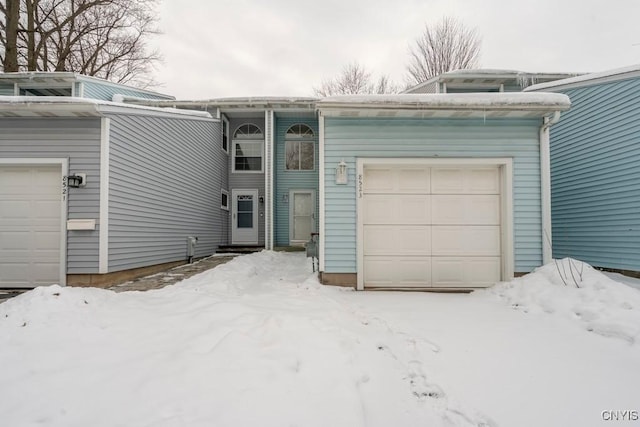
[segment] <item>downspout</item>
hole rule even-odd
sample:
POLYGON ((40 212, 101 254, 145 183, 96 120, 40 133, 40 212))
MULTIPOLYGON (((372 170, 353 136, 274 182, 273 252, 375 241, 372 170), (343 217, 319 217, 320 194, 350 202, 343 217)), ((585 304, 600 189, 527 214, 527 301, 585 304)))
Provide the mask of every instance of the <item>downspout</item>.
POLYGON ((540 129, 540 159, 541 181, 541 198, 542 220, 542 247, 543 265, 552 261, 552 234, 551 211, 551 188, 550 165, 550 134, 549 130, 551 126, 559 121, 561 115, 560 111, 555 111, 552 117, 544 117, 542 125, 540 129))

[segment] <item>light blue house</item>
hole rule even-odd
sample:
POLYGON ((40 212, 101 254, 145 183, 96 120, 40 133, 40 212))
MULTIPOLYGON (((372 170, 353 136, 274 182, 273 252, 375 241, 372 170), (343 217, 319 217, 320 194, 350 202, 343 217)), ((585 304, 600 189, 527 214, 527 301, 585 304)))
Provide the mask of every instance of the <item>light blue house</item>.
POLYGON ((551 258, 548 236, 550 228, 548 129, 571 104, 566 96, 550 94, 486 93, 485 94, 365 96, 324 98, 317 103, 320 116, 320 170, 320 269, 323 283, 371 288, 472 288, 486 286, 530 271, 551 258), (340 176, 346 168, 347 178, 340 176))
POLYGON ((532 86, 526 90, 563 93, 571 98, 572 108, 551 131, 551 153, 553 248, 554 257, 574 257, 598 267, 616 270, 640 272, 640 66, 639 65, 532 86))
MULTIPOLYGON (((54 74, 49 89, 44 74, 32 94, 20 79, 13 82, 13 95, 0 98, 0 189, 0 206, 12 214, 0 220, 0 280, 22 286, 53 282, 83 285, 108 284, 178 262, 214 253, 221 248, 303 246, 312 233, 319 233, 321 278, 323 283, 368 288, 478 288, 528 272, 550 259, 550 221, 548 129, 570 105, 568 97, 560 94, 499 93, 332 97, 323 99, 295 97, 226 98, 188 101, 106 84, 92 92, 117 102, 68 96, 88 93, 92 81, 64 72, 65 89, 58 93, 54 74), (38 266, 46 266, 41 277, 30 273, 38 266), (82 186, 71 187, 79 177, 85 179, 82 186), (194 252, 188 243, 197 238, 194 252)), ((12 78, 3 76, 5 88, 12 78)))

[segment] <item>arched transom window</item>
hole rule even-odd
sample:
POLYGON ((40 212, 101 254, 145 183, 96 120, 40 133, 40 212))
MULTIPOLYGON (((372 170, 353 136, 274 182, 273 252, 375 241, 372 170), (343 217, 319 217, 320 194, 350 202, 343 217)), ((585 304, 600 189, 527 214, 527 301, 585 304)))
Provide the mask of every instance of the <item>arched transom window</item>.
POLYGON ((315 134, 311 128, 304 124, 295 124, 288 129, 285 135, 285 169, 292 171, 303 171, 314 170, 315 156, 315 134))
POLYGON ((264 136, 262 130, 257 126, 253 124, 242 124, 236 130, 233 135, 233 172, 263 172, 263 156, 264 136))

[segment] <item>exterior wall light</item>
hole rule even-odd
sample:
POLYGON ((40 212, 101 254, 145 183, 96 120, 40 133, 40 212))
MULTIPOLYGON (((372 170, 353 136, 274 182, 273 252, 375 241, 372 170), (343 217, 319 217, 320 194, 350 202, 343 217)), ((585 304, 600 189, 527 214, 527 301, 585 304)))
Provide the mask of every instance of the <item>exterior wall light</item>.
POLYGON ((335 183, 340 185, 344 185, 348 183, 348 170, 346 162, 342 159, 336 168, 335 173, 335 183))
POLYGON ((74 188, 85 187, 86 185, 86 174, 84 173, 78 173, 71 175, 67 176, 67 183, 69 187, 74 188))

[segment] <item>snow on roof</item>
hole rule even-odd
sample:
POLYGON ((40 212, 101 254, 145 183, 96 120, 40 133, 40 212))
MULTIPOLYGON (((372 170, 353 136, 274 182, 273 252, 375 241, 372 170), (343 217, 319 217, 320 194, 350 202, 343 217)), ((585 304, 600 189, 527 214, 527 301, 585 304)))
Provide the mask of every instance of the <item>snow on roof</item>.
POLYGON ((614 81, 634 77, 640 77, 640 64, 600 72, 587 74, 555 81, 533 85, 525 89, 525 91, 538 91, 552 88, 557 89, 568 86, 582 86, 590 84, 594 84, 606 81, 614 81))
POLYGON ((509 92, 507 93, 474 93, 452 94, 409 94, 387 95, 352 95, 327 97, 317 103, 318 108, 335 108, 346 107, 393 109, 458 110, 496 109, 503 110, 536 110, 543 109, 568 110, 571 104, 568 97, 562 94, 548 93, 533 93, 509 92))
POLYGON ((56 111, 67 112, 80 111, 98 116, 108 112, 120 112, 124 111, 142 113, 160 113, 205 118, 213 118, 208 112, 170 108, 162 108, 127 104, 86 98, 46 96, 0 96, 0 111, 7 111, 13 115, 18 115, 17 113, 21 111, 56 111))

